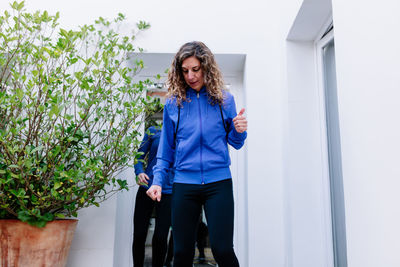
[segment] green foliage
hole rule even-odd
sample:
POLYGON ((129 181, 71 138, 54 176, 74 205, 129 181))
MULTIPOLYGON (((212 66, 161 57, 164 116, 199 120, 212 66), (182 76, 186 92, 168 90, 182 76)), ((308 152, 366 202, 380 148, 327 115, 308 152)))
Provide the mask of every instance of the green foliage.
POLYGON ((146 112, 146 116, 145 129, 147 129, 151 126, 161 127, 162 122, 162 117, 163 109, 164 107, 159 98, 155 98, 152 103, 152 107, 147 110, 146 112))
POLYGON ((150 24, 149 24, 144 21, 141 21, 138 23, 137 24, 138 29, 143 30, 150 28, 150 24))
MULTIPOLYGON (((152 81, 138 81, 134 78, 136 73, 143 68, 143 62, 134 60, 131 55, 138 50, 132 42, 135 36, 122 36, 114 29, 126 18, 121 13, 112 22, 100 17, 93 25, 83 25, 77 31, 58 28, 59 14, 51 15, 46 12, 27 13, 24 9, 24 2, 13 2, 11 12, 5 11, 0 18, 0 218, 16 218, 40 227, 49 221, 67 216, 76 216, 79 209, 93 205, 97 206, 111 194, 119 190, 128 188, 126 180, 116 178, 118 173, 131 165, 138 156, 137 149, 140 144, 141 137, 140 128, 146 117, 156 110, 159 103, 146 95, 146 88, 152 81)), ((148 29, 150 25, 142 21, 137 24, 139 30, 148 29)))

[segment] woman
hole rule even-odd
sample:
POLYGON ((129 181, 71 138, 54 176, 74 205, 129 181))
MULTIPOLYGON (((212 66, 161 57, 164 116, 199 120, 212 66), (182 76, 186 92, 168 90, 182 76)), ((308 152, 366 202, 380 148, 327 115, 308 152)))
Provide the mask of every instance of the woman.
POLYGON ((160 138, 160 129, 153 126, 148 128, 145 134, 140 147, 138 151, 143 153, 139 158, 138 163, 134 165, 137 178, 137 184, 140 185, 136 197, 134 215, 134 232, 132 249, 134 265, 136 267, 144 267, 145 243, 151 217, 154 206, 156 215, 154 232, 152 240, 152 267, 162 267, 166 256, 169 230, 171 223, 171 195, 172 187, 170 183, 170 178, 167 179, 165 185, 163 186, 164 194, 162 201, 156 203, 146 195, 146 191, 153 181, 153 168, 156 162, 156 156, 160 138), (144 170, 143 161, 147 157, 147 166, 144 170))
POLYGON ((214 258, 220 267, 235 267, 239 264, 233 249, 233 234, 234 206, 231 175, 229 167, 230 163, 228 143, 236 149, 242 147, 246 138, 247 120, 243 115, 244 109, 237 115, 233 96, 225 90, 222 76, 213 55, 207 46, 200 42, 191 42, 183 45, 175 56, 168 75, 169 97, 164 108, 163 126, 154 174, 154 182, 146 193, 154 200, 161 201, 161 197, 163 180, 168 179, 167 173, 170 167, 175 168, 175 176, 173 180, 172 207, 172 223, 174 243, 174 266, 190 267, 193 262, 197 226, 203 205, 209 229, 209 237, 214 258))

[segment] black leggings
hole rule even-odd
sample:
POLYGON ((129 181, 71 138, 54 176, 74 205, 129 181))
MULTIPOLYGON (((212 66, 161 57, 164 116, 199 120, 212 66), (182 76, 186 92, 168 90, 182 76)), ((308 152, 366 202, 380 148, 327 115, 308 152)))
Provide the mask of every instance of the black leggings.
POLYGON ((209 236, 213 255, 219 267, 238 267, 239 264, 234 251, 233 246, 234 212, 234 206, 232 184, 232 180, 229 179, 209 184, 199 185, 175 183, 173 186, 172 203, 172 223, 174 243, 174 267, 191 267, 193 264, 197 228, 202 205, 204 205, 204 208, 208 226, 209 236))
POLYGON ((139 187, 136 197, 134 216, 134 229, 132 250, 134 265, 136 267, 143 267, 145 254, 145 243, 150 220, 154 206, 155 206, 156 212, 155 228, 152 240, 152 267, 162 267, 164 262, 167 250, 167 240, 171 222, 171 195, 167 194, 163 194, 160 202, 156 202, 146 195, 146 188, 139 187))

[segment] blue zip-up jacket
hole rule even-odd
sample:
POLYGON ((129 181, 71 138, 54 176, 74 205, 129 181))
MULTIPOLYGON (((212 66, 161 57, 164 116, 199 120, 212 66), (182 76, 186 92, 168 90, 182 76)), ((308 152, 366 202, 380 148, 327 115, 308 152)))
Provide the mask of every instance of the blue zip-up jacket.
MULTIPOLYGON (((138 163, 134 165, 135 170, 135 174, 138 175, 141 173, 146 173, 150 179, 148 182, 148 185, 140 185, 147 189, 152 185, 153 181, 153 168, 157 161, 156 157, 160 139, 161 130, 153 126, 149 127, 144 136, 139 149, 138 148, 138 152, 144 152, 140 155, 138 163), (147 154, 148 156, 148 160, 146 169, 144 171, 143 160, 147 154)), ((172 194, 172 181, 173 177, 171 177, 172 173, 168 172, 168 176, 165 182, 162 186, 163 190, 163 193, 168 194, 172 194)))
POLYGON ((224 102, 222 105, 223 116, 228 130, 228 135, 225 129, 222 120, 220 109, 218 104, 211 105, 205 86, 198 92, 191 88, 187 89, 187 97, 191 100, 183 102, 180 112, 180 120, 177 131, 176 138, 176 142, 174 142, 174 136, 178 119, 178 108, 175 99, 168 99, 164 107, 163 122, 163 129, 161 135, 160 143, 157 155, 157 162, 153 170, 154 174, 154 179, 153 184, 163 187, 164 180, 168 179, 167 173, 169 167, 173 166, 175 170, 174 183, 199 184, 206 184, 231 178, 229 150, 227 145, 228 143, 235 148, 238 149, 242 147, 247 136, 247 132, 239 133, 235 130, 232 120, 237 114, 233 96, 229 92, 224 92, 224 102))

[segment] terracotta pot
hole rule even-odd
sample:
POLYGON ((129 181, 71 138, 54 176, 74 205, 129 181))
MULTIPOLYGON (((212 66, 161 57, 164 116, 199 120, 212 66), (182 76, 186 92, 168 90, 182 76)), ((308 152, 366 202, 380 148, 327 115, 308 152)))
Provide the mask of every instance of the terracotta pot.
POLYGON ((0 267, 62 267, 66 266, 67 258, 69 250, 77 223, 77 220, 58 220, 50 222, 43 228, 39 228, 29 225, 18 220, 13 220, 0 220, 0 267))

